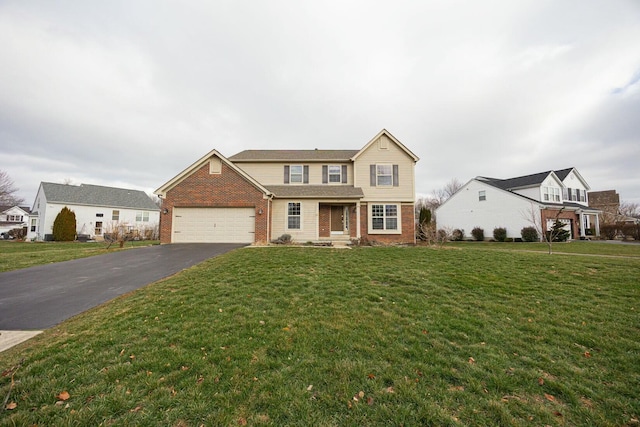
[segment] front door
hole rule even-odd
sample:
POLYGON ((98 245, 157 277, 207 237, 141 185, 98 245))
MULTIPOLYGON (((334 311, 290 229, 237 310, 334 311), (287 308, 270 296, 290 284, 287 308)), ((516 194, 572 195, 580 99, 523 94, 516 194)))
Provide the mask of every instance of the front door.
POLYGON ((344 230, 344 210, 343 206, 331 206, 331 233, 342 233, 344 230))

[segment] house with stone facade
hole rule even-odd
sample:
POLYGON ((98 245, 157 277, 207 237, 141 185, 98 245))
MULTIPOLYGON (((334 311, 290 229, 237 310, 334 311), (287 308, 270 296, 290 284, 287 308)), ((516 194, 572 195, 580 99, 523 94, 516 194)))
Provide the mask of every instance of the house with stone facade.
POLYGON ((485 232, 485 236, 491 236, 494 229, 499 227, 507 229, 507 237, 516 239, 520 238, 522 228, 531 226, 535 222, 545 231, 550 229, 557 218, 571 234, 571 239, 584 239, 591 235, 599 235, 599 210, 589 207, 588 192, 591 188, 576 168, 559 169, 506 179, 492 178, 481 176, 472 179, 464 185, 436 210, 437 228, 463 230, 468 237, 474 227, 481 227, 485 232))
POLYGON ((357 239, 387 243, 415 243, 414 203, 415 199, 415 165, 419 158, 384 128, 360 149, 270 150, 248 150, 226 157, 215 149, 206 154, 160 187, 155 192, 162 200, 162 212, 160 220, 161 243, 200 242, 229 242, 255 244, 264 244, 285 234, 290 235, 295 242, 347 242, 357 239))

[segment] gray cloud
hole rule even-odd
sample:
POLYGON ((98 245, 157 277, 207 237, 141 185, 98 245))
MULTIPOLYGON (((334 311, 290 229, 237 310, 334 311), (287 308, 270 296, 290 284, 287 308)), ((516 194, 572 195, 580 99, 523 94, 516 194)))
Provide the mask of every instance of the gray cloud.
POLYGON ((227 156, 246 148, 359 148, 384 126, 422 158, 416 169, 418 193, 425 194, 456 177, 463 182, 477 175, 506 177, 575 165, 595 190, 617 188, 623 199, 640 202, 640 191, 635 163, 640 145, 638 128, 640 51, 634 41, 640 39, 640 7, 634 1, 549 3, 533 1, 515 2, 497 1, 483 2, 323 2, 190 2, 185 5, 164 1, 132 2, 3 2, 0 6, 0 94, 0 158, 28 202, 33 200, 39 182, 63 180, 153 190, 214 147, 227 156))

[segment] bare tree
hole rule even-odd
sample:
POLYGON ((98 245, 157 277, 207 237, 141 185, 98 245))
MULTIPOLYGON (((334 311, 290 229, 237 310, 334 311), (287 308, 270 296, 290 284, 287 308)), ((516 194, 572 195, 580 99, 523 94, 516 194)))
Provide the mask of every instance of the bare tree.
POLYGON ((623 201, 620 204, 618 211, 620 215, 628 217, 636 218, 640 218, 640 205, 637 203, 623 201))
POLYGON ((456 178, 452 178, 443 188, 433 190, 431 194, 425 197, 417 199, 416 206, 426 207, 431 210, 432 213, 441 205, 460 189, 464 185, 456 178))
POLYGON ((9 206, 15 206, 24 203, 24 199, 17 196, 16 194, 18 190, 13 181, 10 177, 6 171, 0 170, 0 205, 9 206))
MULTIPOLYGON (((549 229, 543 226, 541 211, 542 207, 532 202, 528 210, 522 213, 523 218, 529 222, 535 229, 539 236, 548 246, 548 253, 552 255, 552 245, 555 239, 559 236, 563 229, 557 229, 553 228, 549 229)), ((554 218, 554 223, 558 221, 560 216, 564 209, 564 207, 559 209, 554 218)))

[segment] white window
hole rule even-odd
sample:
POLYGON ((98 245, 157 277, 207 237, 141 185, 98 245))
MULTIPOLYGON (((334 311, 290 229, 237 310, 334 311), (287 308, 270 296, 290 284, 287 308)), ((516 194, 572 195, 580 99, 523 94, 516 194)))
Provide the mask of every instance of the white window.
POLYGON ((551 201, 560 202, 560 190, 559 188, 551 187, 543 187, 543 200, 546 201, 551 201))
POLYGON ((343 168, 339 165, 329 165, 328 168, 328 173, 329 183, 341 183, 342 181, 342 177, 341 173, 343 168))
POLYGON ((392 165, 384 164, 377 164, 376 167, 376 186, 393 186, 393 170, 392 165))
POLYGON ((292 230, 301 230, 301 203, 297 202, 289 202, 287 209, 287 229, 292 230))
POLYGON ((7 221, 10 222, 22 222, 23 218, 23 216, 19 215, 7 215, 7 221))
POLYGON ((143 211, 141 212, 137 212, 136 215, 136 221, 139 222, 148 222, 149 220, 149 212, 147 211, 143 211))
POLYGON ((478 192, 479 197, 479 201, 485 201, 486 199, 486 191, 484 190, 482 190, 478 192))
POLYGON ((289 182, 292 183, 303 183, 303 166, 301 165, 291 165, 290 168, 290 173, 289 182))
POLYGON ((398 205, 394 204, 373 204, 371 207, 371 227, 373 230, 390 231, 394 231, 398 230, 398 205))
POLYGON ((37 224, 37 220, 34 218, 32 218, 31 221, 31 232, 35 232, 36 230, 37 224))
POLYGON ((112 213, 112 220, 115 221, 119 221, 119 210, 113 210, 112 213))

